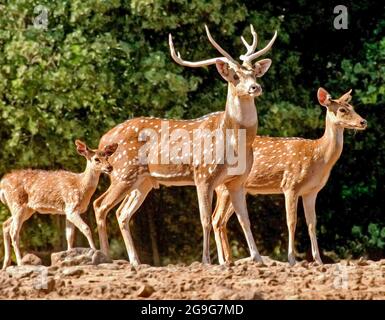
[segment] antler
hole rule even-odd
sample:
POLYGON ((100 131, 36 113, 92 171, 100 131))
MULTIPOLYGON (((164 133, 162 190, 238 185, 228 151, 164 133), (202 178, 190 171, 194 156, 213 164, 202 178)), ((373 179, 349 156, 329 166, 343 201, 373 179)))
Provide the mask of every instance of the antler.
POLYGON ((211 65, 216 63, 217 59, 227 63, 230 62, 239 65, 239 63, 235 60, 222 48, 219 45, 212 37, 206 24, 205 26, 207 36, 210 42, 223 56, 195 62, 187 61, 182 59, 180 53, 175 51, 175 50, 172 39, 172 35, 170 33, 169 36, 169 42, 170 52, 172 57, 175 62, 181 65, 191 67, 199 67, 211 65))
POLYGON ((231 62, 237 65, 240 64, 235 60, 222 48, 219 45, 212 37, 208 28, 206 24, 205 26, 205 30, 206 29, 207 36, 211 44, 226 58, 231 62))
POLYGON ((250 28, 252 36, 253 36, 253 40, 252 45, 249 45, 248 43, 242 35, 241 38, 241 39, 243 43, 247 49, 245 56, 247 56, 251 55, 255 51, 257 44, 257 33, 256 33, 252 24, 250 24, 250 28))
POLYGON ((242 40, 245 45, 247 49, 247 53, 245 55, 241 55, 240 58, 243 62, 250 62, 258 57, 263 55, 268 52, 271 48, 277 36, 277 32, 276 30, 273 37, 270 41, 264 48, 254 53, 251 53, 255 50, 256 44, 256 36, 255 31, 253 34, 254 29, 251 25, 251 31, 253 35, 253 43, 250 47, 248 44, 242 37, 242 40), (250 50, 253 48, 253 51, 250 50), (254 42, 255 39, 255 44, 254 42))

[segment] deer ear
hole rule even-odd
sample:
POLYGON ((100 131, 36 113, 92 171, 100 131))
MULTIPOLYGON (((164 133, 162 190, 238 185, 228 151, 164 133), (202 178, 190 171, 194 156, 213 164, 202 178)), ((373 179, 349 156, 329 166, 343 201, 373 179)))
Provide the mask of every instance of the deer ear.
POLYGON ((88 153, 88 149, 87 145, 83 142, 79 140, 76 140, 75 142, 77 149, 78 154, 82 155, 83 156, 87 157, 88 153))
POLYGON ((272 63, 272 60, 270 59, 263 59, 259 61, 257 61, 254 65, 254 70, 256 77, 262 77, 269 69, 272 63))
POLYGON ((117 143, 113 143, 115 144, 112 144, 105 146, 104 151, 107 157, 111 156, 116 150, 118 148, 118 144, 117 143))
POLYGON ((219 59, 217 59, 216 62, 216 66, 219 73, 226 81, 230 81, 230 77, 229 79, 230 73, 230 67, 228 63, 223 61, 219 59))
POLYGON ((324 88, 320 87, 318 90, 317 95, 318 100, 321 105, 327 107, 330 105, 331 100, 331 96, 324 88))
POLYGON ((341 96, 338 100, 343 101, 347 103, 349 103, 350 102, 352 98, 351 95, 352 90, 351 88, 348 92, 341 96))

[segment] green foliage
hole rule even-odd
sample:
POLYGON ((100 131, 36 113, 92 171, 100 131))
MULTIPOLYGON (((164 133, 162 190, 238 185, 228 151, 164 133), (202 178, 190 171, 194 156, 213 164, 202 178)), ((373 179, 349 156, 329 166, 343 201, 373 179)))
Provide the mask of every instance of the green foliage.
MULTIPOLYGON (((320 194, 317 206, 320 246, 327 250, 338 250, 343 254, 358 254, 352 243, 362 247, 359 252, 365 252, 383 241, 381 234, 375 239, 372 232, 356 238, 351 232, 354 225, 364 229, 370 225, 382 226, 385 188, 384 178, 385 138, 382 128, 385 118, 383 111, 385 66, 384 11, 382 5, 370 0, 349 6, 351 20, 348 31, 337 31, 332 27, 334 1, 318 3, 306 0, 295 2, 284 1, 276 5, 265 1, 241 2, 237 1, 127 0, 100 1, 96 0, 4 0, 0 6, 0 135, 1 142, 0 175, 14 168, 29 167, 52 169, 62 168, 81 171, 85 162, 75 153, 74 140, 80 137, 96 148, 99 139, 107 130, 130 117, 144 115, 179 118, 191 118, 224 109, 226 86, 213 67, 193 69, 181 67, 171 61, 167 40, 168 34, 172 33, 176 47, 185 59, 196 60, 216 56, 217 52, 208 44, 204 30, 204 23, 209 25, 215 39, 235 57, 244 52, 240 34, 250 40, 249 23, 253 23, 258 33, 260 47, 266 43, 276 28, 280 32, 270 56, 273 60, 272 69, 260 80, 265 94, 256 101, 260 120, 259 133, 277 136, 301 136, 314 138, 323 133, 324 111, 316 102, 316 91, 320 84, 336 95, 353 86, 353 103, 369 122, 369 130, 356 135, 347 134, 343 155, 333 171, 329 183, 320 194), (41 4, 48 8, 48 27, 46 31, 33 28, 34 7, 41 4)), ((153 191, 134 220, 135 240, 147 262, 153 263, 152 253, 158 250, 162 263, 191 261, 200 258, 202 235, 196 198, 193 188, 172 188, 153 191), (150 216, 155 221, 158 249, 153 246, 148 236, 150 216)), ((286 237, 283 202, 275 197, 249 197, 249 210, 258 245, 263 253, 285 257, 286 237)), ((51 217, 36 217, 26 224, 23 240, 25 250, 57 250, 64 247, 63 222, 51 217)), ((230 224, 231 243, 236 257, 247 255, 247 245, 234 218, 230 224)), ((109 231, 114 256, 125 256, 125 251, 114 214, 109 215, 109 231)), ((308 250, 309 246, 306 228, 300 215, 297 236, 300 251, 308 250)), ((0 206, 0 221, 4 221, 9 214, 5 206, 0 206)), ((104 179, 98 194, 108 185, 104 179)), ((79 238, 77 243, 82 244, 85 239, 79 238)), ((94 219, 90 224, 96 230, 94 219)))
POLYGON ((361 103, 368 104, 379 105, 385 103, 385 85, 384 87, 385 79, 385 37, 378 39, 378 41, 367 43, 364 48, 365 51, 364 62, 354 62, 350 60, 342 60, 342 68, 345 72, 342 79, 348 81, 355 87, 359 84, 362 89, 358 89, 356 93, 359 95, 361 103))
POLYGON ((363 226, 353 226, 352 233, 353 239, 348 241, 349 247, 349 252, 356 256, 361 255, 369 255, 373 257, 380 258, 385 247, 385 226, 381 226, 380 224, 370 223, 367 228, 367 232, 363 232, 363 226))

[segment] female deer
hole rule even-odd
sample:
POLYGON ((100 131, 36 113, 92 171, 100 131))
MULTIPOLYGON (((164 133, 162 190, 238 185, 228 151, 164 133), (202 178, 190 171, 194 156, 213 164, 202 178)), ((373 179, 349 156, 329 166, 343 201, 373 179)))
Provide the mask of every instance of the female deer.
MULTIPOLYGON (((319 252, 316 236, 316 220, 315 205, 317 194, 325 185, 329 177, 331 170, 341 154, 343 146, 343 135, 344 129, 364 130, 368 123, 355 112, 353 106, 349 104, 351 90, 337 99, 332 99, 325 89, 320 88, 317 95, 320 104, 327 108, 325 134, 319 139, 313 140, 298 138, 278 138, 257 136, 253 142, 254 154, 254 162, 248 178, 245 184, 246 191, 251 194, 279 194, 283 193, 285 197, 286 215, 289 236, 288 253, 288 260, 291 265, 295 264, 294 236, 297 218, 297 205, 298 199, 301 195, 310 237, 313 257, 317 263, 322 263, 319 252)), ((213 217, 213 225, 220 264, 232 260, 226 232, 226 225, 234 210, 231 204, 230 197, 225 187, 221 186, 216 189, 217 195, 217 202, 213 217)))

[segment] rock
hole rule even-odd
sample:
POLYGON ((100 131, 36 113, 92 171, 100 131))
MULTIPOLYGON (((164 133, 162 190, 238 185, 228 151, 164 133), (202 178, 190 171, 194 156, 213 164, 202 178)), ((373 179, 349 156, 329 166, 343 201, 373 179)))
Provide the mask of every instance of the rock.
POLYGON ((277 261, 276 261, 272 259, 268 256, 262 256, 262 259, 264 263, 265 264, 269 266, 270 265, 274 266, 277 265, 277 261))
POLYGON ((97 265, 103 263, 110 263, 113 261, 101 252, 101 251, 88 248, 74 248, 67 251, 56 252, 51 254, 51 266, 68 266, 89 265, 97 265))
POLYGON ((268 266, 262 262, 255 262, 254 265, 259 268, 263 268, 268 266))
POLYGON ((327 268, 324 266, 322 265, 318 267, 317 270, 324 273, 327 272, 327 268))
POLYGON ((140 270, 144 270, 150 268, 151 268, 151 266, 147 264, 140 264, 136 266, 133 267, 137 268, 135 269, 139 271, 140 270))
POLYGON ((151 285, 145 284, 138 289, 137 294, 138 297, 148 298, 149 297, 155 292, 155 290, 151 285))
POLYGON ((57 266, 51 266, 49 267, 48 268, 48 273, 52 273, 53 275, 57 270, 58 272, 59 267, 57 266))
POLYGON ((362 257, 360 257, 360 258, 357 262, 356 264, 359 266, 367 266, 368 264, 368 262, 362 257))
POLYGON ((202 267, 203 265, 201 262, 195 261, 191 263, 190 266, 190 267, 194 268, 198 267, 202 267))
POLYGON ((97 265, 103 263, 111 263, 113 262, 111 258, 107 257, 102 251, 98 250, 96 250, 93 255, 92 258, 92 263, 93 265, 97 265))
POLYGON ((116 264, 106 263, 100 263, 99 265, 98 263, 98 268, 109 270, 116 270, 120 269, 120 266, 116 264))
POLYGON ((248 290, 244 292, 243 295, 240 295, 239 293, 239 297, 237 297, 231 296, 230 299, 236 299, 255 300, 263 300, 263 298, 261 294, 258 291, 254 290, 248 290))
POLYGON ((216 288, 212 294, 210 295, 210 299, 213 300, 222 300, 229 299, 234 295, 234 291, 231 290, 226 288, 216 288))
POLYGON ((55 279, 53 277, 49 277, 45 283, 40 287, 38 289, 46 293, 49 293, 55 290, 55 279))
POLYGON ((275 286, 279 285, 279 281, 276 279, 271 279, 267 281, 267 284, 270 286, 275 286))
POLYGON ((83 270, 79 268, 65 268, 62 272, 63 275, 68 276, 79 276, 83 274, 84 274, 84 270, 83 270))
POLYGON ((113 260, 113 263, 119 265, 126 265, 130 264, 129 261, 121 259, 117 260, 113 260))
POLYGON ((235 266, 246 264, 250 263, 252 261, 250 257, 246 257, 248 258, 243 258, 236 261, 235 261, 234 265, 235 263, 235 266))
POLYGON ((38 272, 40 271, 43 270, 35 266, 30 266, 26 265, 24 266, 11 266, 6 269, 6 272, 14 278, 17 279, 19 279, 32 276, 35 271, 38 272))
POLYGON ((22 264, 25 265, 30 265, 37 266, 42 265, 42 260, 37 256, 33 254, 29 253, 25 255, 24 255, 22 259, 22 264))

